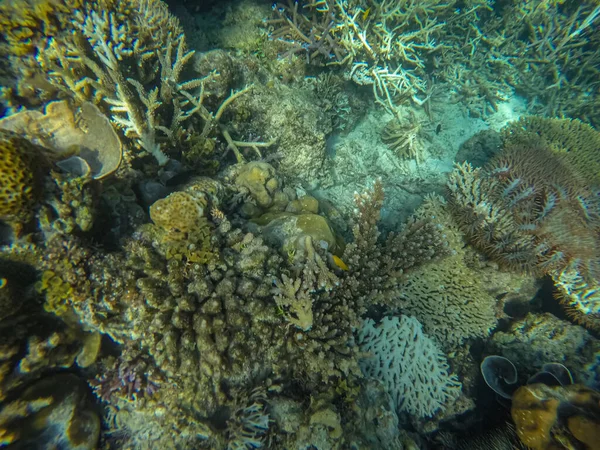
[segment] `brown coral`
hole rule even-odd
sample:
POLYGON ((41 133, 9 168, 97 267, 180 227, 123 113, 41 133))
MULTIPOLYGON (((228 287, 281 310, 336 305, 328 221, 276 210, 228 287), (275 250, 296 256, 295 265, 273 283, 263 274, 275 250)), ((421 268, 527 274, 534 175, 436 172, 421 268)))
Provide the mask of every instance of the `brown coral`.
POLYGON ((530 448, 534 450, 548 450, 564 448, 580 448, 591 449, 596 448, 600 425, 600 393, 582 385, 556 386, 547 386, 543 384, 534 384, 519 388, 512 397, 511 415, 515 424, 517 433, 521 441, 530 448))
POLYGON ((17 235, 24 224, 33 217, 33 208, 38 200, 41 193, 41 180, 39 175, 43 171, 46 164, 44 150, 12 132, 0 130, 0 219, 7 221, 14 226, 17 235))

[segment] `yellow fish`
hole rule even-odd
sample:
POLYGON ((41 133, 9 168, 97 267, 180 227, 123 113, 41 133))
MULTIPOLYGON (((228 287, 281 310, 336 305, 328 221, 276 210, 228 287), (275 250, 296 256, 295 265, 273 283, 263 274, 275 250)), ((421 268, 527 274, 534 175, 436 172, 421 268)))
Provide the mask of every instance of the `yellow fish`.
POLYGON ((370 13, 371 9, 371 7, 369 7, 364 12, 363 11, 362 18, 363 23, 368 17, 370 13))
POLYGON ((342 259, 335 255, 334 256, 333 254, 332 259, 335 265, 339 268, 344 271, 348 271, 350 269, 342 259))

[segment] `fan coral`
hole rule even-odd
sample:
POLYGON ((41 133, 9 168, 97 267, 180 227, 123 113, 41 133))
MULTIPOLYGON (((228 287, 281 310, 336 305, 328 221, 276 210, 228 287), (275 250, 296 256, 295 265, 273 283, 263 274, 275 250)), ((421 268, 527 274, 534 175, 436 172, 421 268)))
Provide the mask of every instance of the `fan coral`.
POLYGON ((432 340, 423 333, 421 324, 413 317, 403 316, 400 319, 396 317, 385 317, 377 327, 374 321, 366 319, 358 334, 358 343, 363 351, 371 355, 361 361, 361 368, 365 376, 376 378, 384 383, 394 402, 398 412, 406 412, 417 417, 430 417, 437 411, 455 401, 461 393, 461 385, 456 376, 451 374, 445 357, 432 340))

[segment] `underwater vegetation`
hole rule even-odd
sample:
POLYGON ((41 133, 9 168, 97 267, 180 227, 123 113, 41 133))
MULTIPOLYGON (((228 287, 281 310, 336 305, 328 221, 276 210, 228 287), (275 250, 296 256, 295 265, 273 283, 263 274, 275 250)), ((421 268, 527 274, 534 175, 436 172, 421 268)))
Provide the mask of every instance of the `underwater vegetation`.
POLYGON ((188 14, 196 5, 156 0, 16 0, 0 2, 0 356, 0 445, 10 448, 145 449, 477 449, 482 448, 593 449, 599 435, 600 341, 600 150, 598 85, 600 7, 595 2, 547 1, 331 0, 267 2, 251 1, 213 2, 212 9, 188 14), (493 129, 494 117, 518 94, 524 107, 493 129), (457 132, 448 118, 460 110, 478 125, 457 132))

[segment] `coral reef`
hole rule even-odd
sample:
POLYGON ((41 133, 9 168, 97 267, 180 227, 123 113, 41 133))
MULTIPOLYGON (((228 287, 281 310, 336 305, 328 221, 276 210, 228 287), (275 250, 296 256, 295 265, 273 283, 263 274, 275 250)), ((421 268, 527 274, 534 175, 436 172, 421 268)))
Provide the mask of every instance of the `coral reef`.
POLYGON ((67 449, 91 450, 96 448, 100 432, 100 419, 95 411, 84 381, 71 374, 60 374, 44 378, 25 389, 16 400, 5 403, 0 411, 0 443, 18 448, 26 448, 55 447, 67 449))
POLYGON ((534 384, 519 388, 513 396, 511 410, 511 414, 520 440, 529 448, 536 450, 542 450, 554 448, 575 448, 582 445, 586 448, 594 448, 599 437, 600 413, 598 405, 600 400, 600 393, 581 385, 555 386, 547 386, 543 384, 534 384))
POLYGON ((453 402, 461 394, 461 385, 456 376, 451 374, 446 359, 436 345, 422 331, 421 324, 413 317, 403 316, 400 319, 396 317, 386 317, 376 326, 372 320, 368 319, 363 323, 358 335, 358 342, 362 351, 370 356, 361 360, 361 368, 365 376, 380 380, 390 394, 398 413, 403 412, 419 417, 430 417, 440 409, 453 402))
POLYGON ((595 386, 599 375, 594 367, 596 356, 600 350, 600 346, 596 339, 580 326, 575 326, 548 313, 540 314, 530 314, 514 322, 508 330, 495 333, 486 346, 486 353, 502 355, 515 363, 519 372, 525 377, 531 376, 545 364, 549 362, 556 362, 564 364, 571 372, 576 382, 595 386))
MULTIPOLYGON (((531 131, 527 131, 527 123, 540 124, 535 119, 507 127, 503 151, 483 168, 474 169, 469 163, 457 165, 448 182, 451 208, 461 227, 472 242, 485 253, 505 266, 552 276, 560 288, 559 296, 575 320, 595 328, 600 305, 595 294, 599 272, 598 248, 599 206, 594 186, 589 184, 592 177, 577 167, 590 159, 590 153, 584 145, 562 144, 558 138, 553 136, 552 129, 558 126, 555 121, 541 121, 549 132, 534 131, 537 125, 530 125, 531 131)), ((569 130, 580 133, 570 140, 583 139, 593 131, 575 124, 569 130)))

